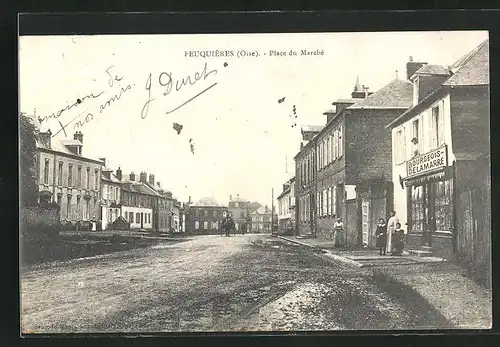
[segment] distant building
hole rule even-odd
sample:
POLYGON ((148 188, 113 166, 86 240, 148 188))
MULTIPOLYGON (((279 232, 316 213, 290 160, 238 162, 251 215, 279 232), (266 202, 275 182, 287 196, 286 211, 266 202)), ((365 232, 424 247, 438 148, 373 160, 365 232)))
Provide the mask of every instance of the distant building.
MULTIPOLYGON (((56 202, 60 207, 60 220, 67 227, 81 226, 95 218, 96 222, 100 215, 100 197, 102 168, 104 164, 101 160, 86 157, 82 155, 83 141, 83 134, 77 130, 73 139, 53 140, 51 131, 40 131, 37 143, 37 174, 40 203, 49 202, 56 202)), ((39 126, 35 120, 35 126, 39 126)))
POLYGON ((197 234, 215 234, 220 233, 223 219, 227 210, 227 207, 218 203, 215 199, 208 197, 200 199, 200 200, 188 205, 185 214, 186 218, 185 227, 186 232, 197 234))
POLYGON ((141 172, 140 177, 140 181, 156 192, 157 195, 153 213, 153 228, 155 231, 166 232, 173 232, 174 228, 173 217, 173 206, 174 202, 171 192, 163 189, 160 182, 155 182, 155 175, 150 173, 149 175, 145 172, 141 172))
POLYGON ((289 228, 293 228, 293 223, 295 218, 292 219, 292 215, 294 218, 294 197, 292 188, 292 182, 294 182, 295 178, 292 178, 283 184, 283 189, 281 193, 277 198, 278 202, 278 209, 277 213, 278 223, 278 227, 281 232, 286 232, 289 228))
POLYGON ((121 168, 116 172, 120 174, 120 179, 114 174, 112 169, 106 167, 106 158, 99 158, 104 164, 102 169, 101 180, 101 208, 99 216, 101 223, 102 230, 109 229, 116 219, 121 216, 121 190, 122 186, 121 177, 121 168))
POLYGON ((410 250, 430 252, 441 257, 457 256, 478 266, 490 267, 491 237, 491 195, 490 154, 489 51, 487 40, 449 67, 408 62, 408 77, 412 83, 413 98, 412 107, 387 125, 392 131, 392 176, 395 187, 395 207, 402 224, 406 226, 408 232, 407 239, 410 250))
POLYGON ((240 229, 244 224, 249 222, 250 213, 251 207, 251 202, 241 198, 238 193, 234 200, 231 194, 230 197, 228 206, 228 210, 231 214, 235 223, 236 230, 240 230, 240 229))
POLYGON ((121 211, 122 215, 130 224, 130 229, 136 229, 153 230, 153 213, 156 209, 156 205, 160 194, 143 182, 137 181, 134 173, 132 172, 127 179, 122 181, 122 197, 121 201, 122 205, 121 211))
POLYGON ((251 220, 250 232, 255 233, 270 233, 272 226, 271 214, 272 216, 271 210, 266 206, 264 206, 254 211, 250 214, 251 220))

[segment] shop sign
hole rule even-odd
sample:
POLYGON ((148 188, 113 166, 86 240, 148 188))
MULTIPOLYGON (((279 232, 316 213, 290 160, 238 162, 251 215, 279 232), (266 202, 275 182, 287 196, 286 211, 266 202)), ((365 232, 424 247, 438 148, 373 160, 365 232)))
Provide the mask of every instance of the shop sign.
POLYGON ((407 161, 406 165, 407 167, 407 178, 413 177, 426 174, 432 172, 442 169, 448 165, 447 150, 447 146, 443 144, 443 146, 421 155, 419 155, 407 161))

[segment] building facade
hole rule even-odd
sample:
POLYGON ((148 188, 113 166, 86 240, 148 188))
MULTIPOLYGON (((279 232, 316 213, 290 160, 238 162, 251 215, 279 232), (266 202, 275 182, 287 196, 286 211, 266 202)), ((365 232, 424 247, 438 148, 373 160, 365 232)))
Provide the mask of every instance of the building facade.
POLYGON ((122 181, 122 186, 121 213, 122 217, 130 223, 130 229, 149 230, 153 230, 154 211, 157 209, 156 205, 159 197, 158 193, 154 190, 147 186, 144 182, 136 181, 136 177, 133 172, 129 175, 129 179, 122 181))
POLYGON ((413 107, 388 125, 392 132, 393 164, 392 172, 395 188, 394 203, 400 211, 400 219, 408 230, 407 242, 410 249, 432 253, 446 258, 457 256, 480 266, 490 267, 491 238, 490 175, 489 130, 489 61, 488 42, 487 40, 449 67, 423 64, 411 77, 414 92, 413 107))
POLYGON ((301 128, 302 140, 300 146, 300 150, 294 158, 296 175, 294 196, 295 194, 295 217, 296 221, 295 230, 296 235, 316 234, 316 202, 315 198, 316 194, 316 165, 317 160, 316 145, 316 136, 324 127, 313 125, 311 126, 304 126, 301 128))
POLYGON ((238 193, 234 200, 231 194, 228 205, 228 210, 231 214, 235 223, 236 230, 240 230, 242 226, 249 222, 250 212, 251 207, 250 206, 250 201, 241 198, 238 193))
POLYGON ((156 192, 156 201, 154 205, 155 208, 153 212, 153 230, 165 233, 169 232, 173 232, 174 227, 173 214, 173 208, 174 200, 171 192, 162 188, 161 183, 155 181, 155 175, 150 173, 149 175, 145 172, 141 172, 140 177, 140 181, 152 190, 156 192))
POLYGON ((207 197, 200 200, 189 205, 185 215, 186 220, 185 223, 186 232, 194 234, 217 234, 221 232, 222 222, 226 212, 227 212, 227 207, 218 203, 215 199, 207 197))
POLYGON ((121 190, 122 182, 113 172, 113 170, 106 167, 106 162, 105 158, 100 158, 104 165, 102 169, 101 180, 101 203, 99 219, 103 231, 111 228, 116 219, 121 216, 121 190))
POLYGON ((294 179, 294 177, 286 182, 283 186, 283 190, 281 194, 277 197, 278 203, 278 211, 277 215, 278 221, 278 228, 280 232, 285 232, 291 228, 294 228, 294 218, 292 220, 292 216, 294 217, 294 198, 293 193, 294 186, 292 186, 294 179))
POLYGON ((73 228, 88 227, 90 220, 97 220, 100 214, 100 197, 102 168, 104 163, 100 160, 84 157, 82 153, 83 143, 83 134, 79 131, 75 133, 73 140, 52 140, 52 133, 48 130, 40 133, 37 143, 37 174, 40 203, 47 202, 56 202, 60 207, 60 218, 63 228, 73 228))
POLYGON ((272 223, 272 215, 271 210, 266 206, 264 206, 250 213, 250 217, 251 219, 250 232, 255 233, 271 233, 272 223))

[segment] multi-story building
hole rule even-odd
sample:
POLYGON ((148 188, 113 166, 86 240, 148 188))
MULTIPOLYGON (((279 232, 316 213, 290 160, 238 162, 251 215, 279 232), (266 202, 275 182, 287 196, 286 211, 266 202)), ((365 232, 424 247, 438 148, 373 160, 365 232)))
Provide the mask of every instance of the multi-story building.
POLYGON ((283 189, 281 194, 277 197, 278 203, 278 211, 277 215, 278 221, 278 227, 281 232, 286 232, 289 228, 293 228, 292 219, 292 215, 294 215, 293 207, 292 203, 293 199, 292 190, 292 182, 294 181, 294 177, 283 184, 283 189))
POLYGON ((227 207, 218 203, 215 199, 208 197, 200 199, 199 201, 188 205, 185 215, 186 220, 185 223, 186 232, 197 234, 215 234, 220 233, 224 216, 227 211, 227 207))
POLYGON ((236 230, 240 230, 243 225, 249 222, 250 212, 251 208, 250 206, 251 202, 241 198, 238 193, 234 200, 231 194, 230 197, 228 207, 228 211, 230 212, 235 223, 236 230))
POLYGON ((397 78, 373 94, 369 93, 366 87, 360 88, 358 81, 351 99, 335 101, 336 110, 325 112, 327 116, 327 126, 316 136, 317 164, 317 193, 316 197, 317 215, 317 234, 325 237, 330 233, 336 218, 340 217, 344 222, 348 245, 375 245, 373 233, 379 218, 386 219, 392 208, 391 137, 385 126, 400 115, 411 106, 412 92, 411 82, 397 78))
POLYGON ((172 218, 172 223, 173 233, 177 233, 182 231, 182 227, 181 223, 182 219, 181 212, 182 214, 182 208, 181 204, 177 199, 173 199, 172 218))
POLYGON ((296 169, 295 195, 296 235, 315 234, 315 206, 316 186, 315 182, 316 176, 316 136, 323 128, 324 126, 310 125, 308 126, 302 126, 301 130, 302 136, 302 140, 300 146, 300 150, 294 158, 296 169))
POLYGON ((155 174, 149 174, 149 175, 145 172, 141 172, 140 177, 140 181, 156 192, 157 195, 155 204, 154 205, 155 208, 153 212, 153 228, 155 231, 166 232, 173 232, 173 198, 171 192, 163 189, 160 182, 155 182, 155 174))
POLYGON ((100 200, 102 161, 82 156, 83 140, 83 134, 77 130, 73 139, 53 140, 51 132, 48 130, 40 133, 37 142, 37 173, 40 202, 56 202, 60 207, 60 218, 65 227, 70 227, 69 222, 73 226, 88 226, 88 222, 99 217, 100 213, 100 200))
POLYGON ((143 182, 137 181, 134 173, 133 172, 129 175, 129 179, 122 180, 122 185, 121 214, 130 224, 130 229, 136 229, 153 230, 153 214, 157 209, 157 203, 159 195, 156 191, 143 182))
MULTIPOLYGON (((103 230, 109 229, 116 219, 121 216, 121 189, 122 183, 120 179, 114 174, 112 169, 106 167, 106 158, 100 158, 104 165, 101 170, 101 206, 99 218, 103 230)), ((120 169, 117 171, 121 173, 120 169)))
POLYGON ((272 216, 271 209, 268 208, 268 206, 263 206, 254 211, 250 215, 251 221, 250 232, 255 233, 270 233, 272 226, 272 216))
MULTIPOLYGON (((409 69, 413 90, 413 106, 388 125, 392 132, 392 175, 395 187, 394 199, 397 212, 402 223, 407 229, 407 242, 410 249, 429 252, 444 257, 457 255, 479 265, 490 266, 491 236, 490 178, 489 109, 489 61, 488 40, 447 68, 423 63, 415 69, 409 69)), ((408 67, 414 67, 412 61, 408 67)))

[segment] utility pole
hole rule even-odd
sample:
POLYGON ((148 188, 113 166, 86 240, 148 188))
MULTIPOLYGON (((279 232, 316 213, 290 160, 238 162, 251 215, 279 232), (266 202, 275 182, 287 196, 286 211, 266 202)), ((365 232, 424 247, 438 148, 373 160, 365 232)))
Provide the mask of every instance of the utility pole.
POLYGON ((274 228, 274 188, 272 188, 272 197, 271 214, 271 233, 272 235, 274 231, 273 226, 274 228))

